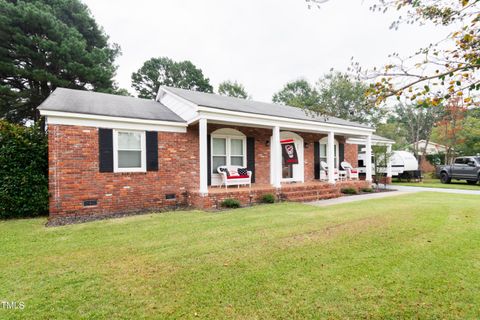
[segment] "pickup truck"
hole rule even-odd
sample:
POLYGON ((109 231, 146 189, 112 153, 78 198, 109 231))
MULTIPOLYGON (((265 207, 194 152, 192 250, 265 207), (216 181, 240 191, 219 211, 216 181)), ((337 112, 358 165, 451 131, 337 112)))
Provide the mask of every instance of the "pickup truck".
POLYGON ((454 163, 451 165, 440 166, 437 171, 437 175, 440 179, 442 183, 450 183, 452 179, 459 180, 466 180, 468 184, 476 184, 480 179, 480 156, 466 156, 455 158, 454 163))

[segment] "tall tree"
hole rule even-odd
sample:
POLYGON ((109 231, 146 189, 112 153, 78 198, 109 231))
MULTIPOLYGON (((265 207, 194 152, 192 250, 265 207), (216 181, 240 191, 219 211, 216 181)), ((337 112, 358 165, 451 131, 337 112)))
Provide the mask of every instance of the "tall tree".
POLYGON ((480 80, 478 73, 480 66, 480 6, 480 0, 452 0, 448 1, 432 0, 378 0, 378 4, 371 7, 373 11, 399 10, 401 15, 398 20, 393 22, 391 27, 396 29, 403 23, 424 25, 428 23, 438 26, 450 26, 454 30, 447 38, 420 49, 414 54, 403 59, 397 52, 391 55, 392 62, 386 65, 372 69, 364 69, 355 61, 352 66, 359 76, 374 79, 368 94, 378 103, 383 103, 388 97, 396 97, 400 100, 412 101, 419 105, 428 106, 437 106, 453 97, 460 97, 467 106, 479 106, 480 97, 477 93, 480 88, 480 80))
POLYGON ((480 112, 479 108, 474 110, 468 110, 465 120, 463 122, 462 129, 459 133, 459 136, 463 143, 457 146, 456 150, 459 154, 466 155, 480 155, 480 112))
POLYGON ((389 139, 396 141, 392 148, 395 150, 405 150, 409 144, 408 134, 408 130, 402 122, 398 120, 394 113, 387 118, 386 122, 380 123, 376 126, 376 134, 389 139))
POLYGON ((386 111, 378 108, 367 99, 365 95, 368 86, 361 82, 350 78, 348 75, 336 72, 332 72, 319 79, 315 87, 303 79, 287 83, 284 88, 273 96, 273 102, 285 104, 306 109, 306 111, 326 116, 333 116, 348 120, 375 125, 379 123, 386 113, 386 111))
POLYGON ((437 142, 446 146, 447 150, 445 156, 445 163, 449 163, 456 155, 460 148, 459 148, 465 141, 464 137, 462 137, 462 133, 466 115, 467 109, 463 104, 462 99, 457 98, 451 99, 445 107, 444 113, 437 123, 434 133, 435 138, 437 142))
POLYGON ((319 94, 319 102, 312 110, 322 114, 338 117, 344 119, 367 124, 377 125, 385 115, 386 111, 377 107, 368 100, 365 94, 369 86, 361 82, 351 79, 348 75, 337 72, 331 72, 319 80, 317 84, 317 90, 319 94))
POLYGON ((34 0, 30 1, 0 0, 0 117, 20 123, 29 120, 38 120, 37 106, 58 86, 115 93, 116 88, 113 79, 116 69, 113 61, 120 53, 119 46, 109 44, 107 35, 97 24, 86 6, 78 0, 34 0))
POLYGON ((221 95, 239 98, 245 99, 249 99, 249 96, 244 86, 241 84, 235 81, 236 82, 229 81, 225 81, 221 83, 220 84, 218 88, 218 93, 221 95))
POLYGON ((317 91, 307 80, 301 79, 294 81, 288 83, 278 92, 273 95, 272 100, 273 102, 296 107, 310 109, 319 104, 319 96, 317 91))
POLYGON ((152 58, 144 62, 143 66, 136 72, 132 73, 132 85, 137 92, 139 97, 144 98, 153 99, 156 97, 159 87, 163 85, 168 86, 191 90, 205 92, 213 92, 213 87, 209 84, 209 79, 204 76, 202 70, 196 67, 192 62, 188 61, 177 62, 167 57, 161 57, 157 58, 152 58))
POLYGON ((428 145, 431 138, 433 128, 436 123, 442 116, 443 112, 441 107, 433 108, 429 108, 412 105, 398 105, 395 110, 397 115, 398 122, 406 129, 408 142, 413 145, 413 153, 418 160, 420 165, 423 159, 420 157, 420 153, 425 154, 425 150, 428 145), (420 146, 417 142, 424 139, 426 142, 425 146, 420 146))

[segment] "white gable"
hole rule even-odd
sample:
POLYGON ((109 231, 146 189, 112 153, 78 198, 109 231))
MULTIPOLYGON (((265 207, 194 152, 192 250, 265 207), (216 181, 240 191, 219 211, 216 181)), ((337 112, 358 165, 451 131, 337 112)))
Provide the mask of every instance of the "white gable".
POLYGON ((194 119, 198 116, 198 106, 195 104, 176 95, 169 92, 162 88, 161 87, 157 96, 157 101, 159 101, 168 108, 183 119, 188 122, 194 119))

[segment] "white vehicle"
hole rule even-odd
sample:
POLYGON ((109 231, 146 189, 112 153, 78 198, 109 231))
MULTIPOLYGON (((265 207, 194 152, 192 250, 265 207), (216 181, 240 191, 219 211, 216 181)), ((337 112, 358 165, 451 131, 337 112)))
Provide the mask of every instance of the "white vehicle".
MULTIPOLYGON (((409 152, 405 151, 394 151, 391 158, 392 176, 406 176, 411 172, 411 178, 415 176, 419 169, 417 160, 413 154, 409 152)), ((361 173, 366 173, 365 162, 365 153, 364 151, 358 154, 358 168, 361 173)), ((372 158, 372 168, 375 161, 372 158)), ((385 171, 382 167, 382 172, 385 171)))

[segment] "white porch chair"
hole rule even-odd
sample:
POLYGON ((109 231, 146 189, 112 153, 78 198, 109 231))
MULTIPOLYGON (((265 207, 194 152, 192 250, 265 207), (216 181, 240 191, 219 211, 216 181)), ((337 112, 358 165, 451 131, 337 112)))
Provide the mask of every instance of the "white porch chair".
POLYGON ((348 162, 344 161, 341 163, 341 167, 347 171, 347 175, 348 179, 353 180, 359 180, 359 173, 358 169, 353 168, 351 164, 348 162))
POLYGON ((328 181, 328 178, 326 170, 321 169, 320 172, 320 181, 328 181))
MULTIPOLYGON (((321 168, 322 168, 320 172, 320 180, 322 180, 322 171, 325 178, 324 181, 328 180, 328 165, 325 161, 321 161, 321 168)), ((335 167, 334 170, 334 178, 335 180, 339 180, 339 173, 337 169, 335 167)))
POLYGON ((251 183, 252 171, 247 171, 247 175, 243 175, 237 170, 242 169, 246 169, 241 166, 218 166, 217 171, 220 175, 222 179, 222 183, 221 188, 224 184, 226 189, 231 185, 237 185, 238 187, 241 185, 249 185, 251 188, 251 183), (228 175, 227 173, 228 170, 228 175))

